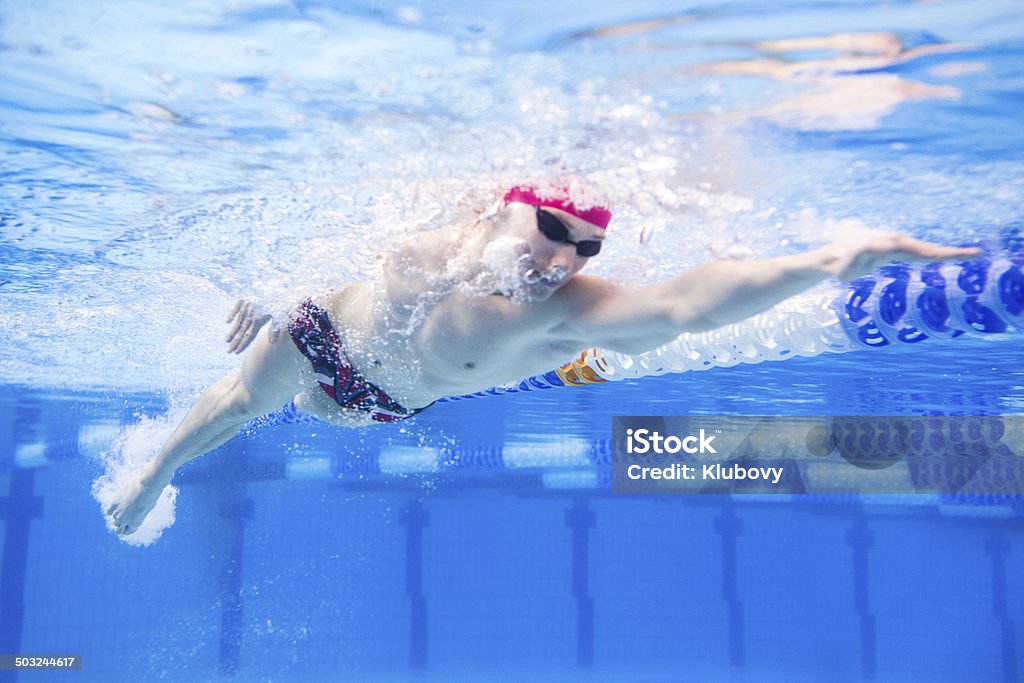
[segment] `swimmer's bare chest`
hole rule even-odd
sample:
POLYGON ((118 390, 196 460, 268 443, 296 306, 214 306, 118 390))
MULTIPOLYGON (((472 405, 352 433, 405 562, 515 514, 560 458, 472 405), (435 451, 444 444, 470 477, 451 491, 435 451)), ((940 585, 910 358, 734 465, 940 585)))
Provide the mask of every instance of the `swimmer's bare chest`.
POLYGON ((552 332, 552 314, 547 304, 513 304, 500 295, 468 296, 454 295, 439 304, 426 319, 417 334, 416 343, 422 365, 425 382, 445 393, 463 393, 480 390, 550 370, 564 363, 580 350, 580 343, 560 338, 552 332))
POLYGON ((515 305, 499 295, 468 295, 454 291, 432 300, 421 301, 419 309, 391 300, 377 300, 381 293, 368 285, 355 285, 332 296, 329 308, 332 319, 343 341, 344 351, 351 362, 367 379, 410 406, 428 403, 442 396, 473 392, 550 370, 567 361, 580 350, 578 343, 554 338, 550 335, 551 312, 547 305, 515 305))

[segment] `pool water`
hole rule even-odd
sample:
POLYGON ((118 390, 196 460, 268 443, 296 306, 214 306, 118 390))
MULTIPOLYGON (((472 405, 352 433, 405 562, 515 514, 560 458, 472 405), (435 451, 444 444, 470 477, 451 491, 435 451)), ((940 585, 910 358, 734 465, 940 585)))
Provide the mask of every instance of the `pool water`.
POLYGON ((107 530, 92 488, 107 466, 153 451, 195 393, 239 362, 222 349, 223 317, 239 296, 280 312, 305 295, 370 277, 388 241, 479 211, 498 188, 520 181, 579 174, 608 194, 617 211, 606 247, 588 270, 631 286, 657 281, 712 258, 787 254, 873 226, 1017 257, 1022 252, 1024 15, 1016 1, 742 3, 512 3, 478 8, 451 2, 100 2, 0 2, 0 538, 0 653, 79 653, 82 672, 0 672, 0 680, 261 681, 353 680, 808 681, 1013 681, 1024 675, 1023 500, 1013 495, 622 496, 610 492, 606 454, 614 415, 1018 415, 1024 406, 1023 337, 966 338, 442 404, 403 424, 352 431, 305 423, 258 425, 179 472, 177 502, 163 535, 143 547, 124 543, 107 530))

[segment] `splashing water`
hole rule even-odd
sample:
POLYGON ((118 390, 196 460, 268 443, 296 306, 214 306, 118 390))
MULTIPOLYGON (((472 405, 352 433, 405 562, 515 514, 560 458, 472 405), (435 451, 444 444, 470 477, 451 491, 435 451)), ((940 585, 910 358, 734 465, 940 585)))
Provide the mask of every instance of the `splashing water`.
MULTIPOLYGON (((137 422, 123 427, 109 448, 100 452, 99 457, 105 472, 95 480, 92 487, 92 495, 104 511, 130 488, 137 481, 141 468, 155 456, 184 414, 184 409, 180 408, 159 417, 140 417, 137 422)), ((161 494, 154 508, 134 533, 121 537, 124 542, 132 545, 147 546, 155 542, 175 520, 175 503, 178 490, 174 485, 168 485, 161 494)), ((114 525, 109 515, 104 514, 108 529, 114 532, 114 525)))

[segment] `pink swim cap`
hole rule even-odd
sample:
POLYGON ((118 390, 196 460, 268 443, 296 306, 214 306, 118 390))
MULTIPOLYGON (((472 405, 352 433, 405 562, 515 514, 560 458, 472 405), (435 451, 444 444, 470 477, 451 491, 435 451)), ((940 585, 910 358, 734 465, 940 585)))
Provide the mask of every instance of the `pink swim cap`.
POLYGON ((534 206, 555 208, 566 212, 602 229, 606 229, 611 219, 612 214, 608 208, 601 206, 595 206, 582 210, 576 207, 570 197, 567 188, 554 188, 552 192, 554 196, 539 197, 536 188, 528 186, 517 186, 509 190, 504 197, 505 202, 516 202, 534 206))

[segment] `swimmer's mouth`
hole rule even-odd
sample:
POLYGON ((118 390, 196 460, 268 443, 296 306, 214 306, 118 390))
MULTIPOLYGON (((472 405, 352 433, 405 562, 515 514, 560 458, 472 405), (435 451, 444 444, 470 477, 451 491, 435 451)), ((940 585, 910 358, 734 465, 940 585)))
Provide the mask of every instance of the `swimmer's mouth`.
POLYGON ((541 285, 551 288, 557 287, 564 282, 568 273, 567 269, 561 266, 554 266, 547 271, 543 272, 531 267, 521 270, 520 278, 523 283, 529 286, 533 287, 541 285))

